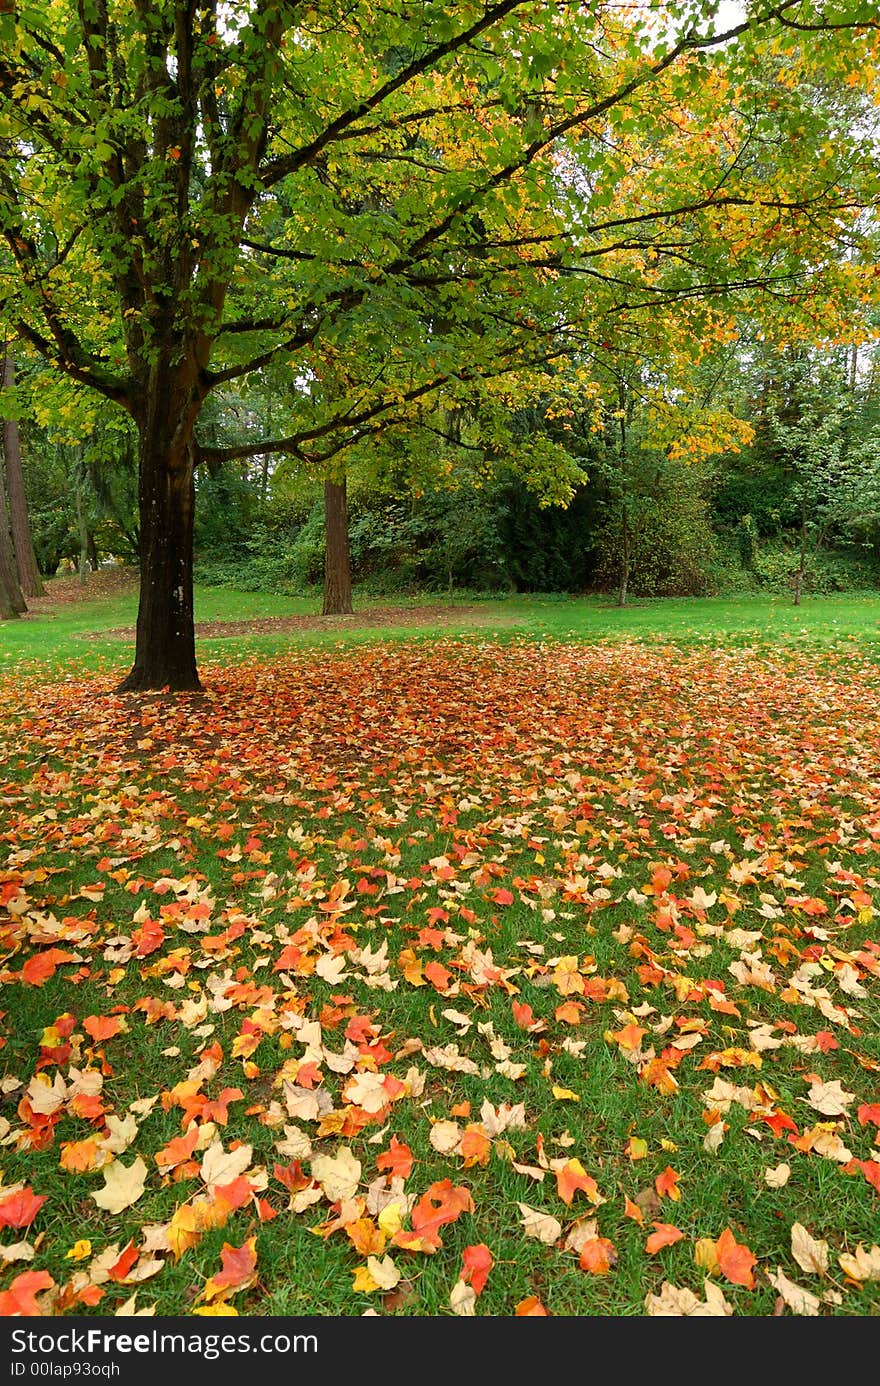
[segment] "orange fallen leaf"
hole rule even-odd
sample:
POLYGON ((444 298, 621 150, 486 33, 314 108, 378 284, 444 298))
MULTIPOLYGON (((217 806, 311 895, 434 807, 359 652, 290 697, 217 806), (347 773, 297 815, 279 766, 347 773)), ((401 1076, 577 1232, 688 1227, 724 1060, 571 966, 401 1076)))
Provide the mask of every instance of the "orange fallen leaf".
POLYGON ((653 1221, 653 1226, 656 1230, 647 1237, 645 1250, 650 1254, 654 1254, 661 1249, 674 1244, 683 1239, 685 1234, 679 1229, 673 1225, 657 1221, 653 1221))
POLYGON ((716 1254, 721 1273, 732 1283, 742 1285, 750 1290, 756 1286, 752 1269, 756 1262, 756 1258, 746 1245, 737 1243, 730 1228, 725 1228, 716 1243, 716 1254))

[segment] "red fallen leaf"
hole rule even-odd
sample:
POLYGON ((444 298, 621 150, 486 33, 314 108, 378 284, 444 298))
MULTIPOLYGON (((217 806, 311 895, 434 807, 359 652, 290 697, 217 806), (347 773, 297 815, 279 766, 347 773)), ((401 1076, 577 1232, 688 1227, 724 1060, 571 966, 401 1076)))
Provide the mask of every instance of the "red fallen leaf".
POLYGON ((214 1286, 215 1292, 240 1288, 251 1280, 257 1264, 256 1245, 256 1236, 252 1236, 238 1249, 225 1242, 221 1251, 222 1269, 220 1273, 212 1277, 205 1287, 206 1299, 208 1285, 214 1286))
POLYGON ((488 892, 488 898, 496 904, 500 906, 511 906, 514 902, 514 896, 507 888, 499 888, 488 892))
POLYGON ((645 1250, 650 1254, 654 1254, 664 1247, 674 1244, 682 1239, 685 1234, 675 1226, 670 1224, 654 1221, 652 1225, 656 1230, 647 1237, 645 1250))
POLYGON ((476 1295, 480 1294, 484 1288, 490 1271, 494 1263, 490 1249, 483 1242, 466 1247, 463 1253, 463 1268, 459 1279, 471 1284, 476 1295))
POLYGON ((44 1271, 26 1271, 15 1277, 9 1289, 0 1293, 0 1316, 38 1316, 42 1313, 35 1297, 38 1292, 53 1288, 56 1283, 49 1273, 44 1271))
POLYGON ((531 1006, 527 1003, 521 1003, 513 1000, 512 1007, 512 1012, 514 1020, 518 1027, 527 1030, 535 1023, 535 1018, 531 1006))
POLYGON ((857 1115, 860 1125, 865 1125, 871 1123, 880 1128, 880 1103, 876 1104, 861 1104, 857 1110, 857 1115))
POLYGON ((123 1028, 122 1022, 118 1016, 105 1017, 92 1015, 85 1018, 82 1023, 83 1028, 95 1042, 107 1040, 119 1034, 123 1028))
POLYGON ((285 1166, 275 1164, 273 1170, 273 1176, 291 1192, 296 1192, 309 1186, 312 1182, 311 1178, 304 1173, 299 1160, 295 1160, 285 1166))
POLYGON ((839 1048, 839 1043, 832 1032, 826 1031, 818 1031, 814 1037, 821 1052, 826 1053, 839 1048))
POLYGON ((757 1259, 746 1245, 737 1243, 730 1228, 725 1228, 715 1245, 718 1264, 725 1277, 732 1283, 742 1285, 749 1289, 756 1287, 752 1269, 757 1259))
POLYGON ((548 1312, 541 1302, 538 1297, 533 1295, 526 1298, 519 1302, 515 1308, 515 1316, 549 1316, 548 1312))
POLYGON ((20 975, 23 982, 35 986, 41 986, 52 977, 60 964, 76 960, 75 955, 67 951, 56 948, 50 948, 44 952, 32 955, 23 965, 20 975))
POLYGON ((405 1180, 412 1171, 413 1163, 412 1153, 408 1145, 398 1142, 397 1138, 392 1135, 389 1149, 381 1153, 377 1160, 377 1170, 382 1171, 387 1171, 394 1177, 399 1177, 405 1180))
POLYGON ((582 1190, 590 1200, 595 1202, 598 1191, 598 1186, 596 1182, 584 1169, 579 1160, 573 1159, 567 1161, 565 1165, 556 1170, 557 1184, 557 1190, 559 1195, 567 1205, 571 1204, 575 1191, 582 1190))
POLYGON ((267 1222, 272 1220, 278 1216, 278 1210, 272 1207, 267 1200, 261 1198, 257 1200, 258 1215, 261 1222, 267 1222))
POLYGON ((413 1207, 411 1217, 413 1230, 422 1238, 429 1241, 433 1240, 440 1244, 437 1234, 441 1226, 456 1221, 462 1212, 474 1210, 473 1197, 466 1186, 453 1186, 450 1179, 433 1183, 413 1207))
POLYGON ((19 1228, 27 1227, 32 1223, 39 1210, 46 1201, 47 1196, 34 1194, 29 1186, 0 1200, 0 1226, 19 1228))
POLYGON ((617 1261, 617 1254, 612 1242, 608 1238, 595 1237, 586 1241, 582 1248, 579 1260, 580 1268, 592 1274, 599 1275, 608 1274, 611 1268, 617 1261))
POLYGON ((681 1193, 677 1187, 680 1177, 668 1164, 664 1171, 655 1179, 654 1184, 657 1194, 661 1197, 667 1196, 674 1201, 680 1201, 681 1193))
POLYGON ((124 1282, 129 1272, 138 1259, 139 1253, 133 1240, 131 1240, 118 1259, 107 1273, 110 1279, 120 1283, 124 1282))
POLYGON ((852 1159, 845 1165, 841 1166, 843 1173, 853 1173, 857 1167, 871 1185, 880 1193, 880 1163, 873 1160, 852 1159))

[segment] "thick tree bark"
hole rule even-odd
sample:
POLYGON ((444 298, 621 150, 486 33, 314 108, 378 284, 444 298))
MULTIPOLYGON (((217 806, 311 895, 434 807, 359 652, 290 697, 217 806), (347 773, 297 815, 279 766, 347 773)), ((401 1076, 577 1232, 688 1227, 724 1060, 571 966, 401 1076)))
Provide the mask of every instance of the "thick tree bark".
POLYGON ((119 688, 121 692, 154 690, 193 691, 201 689, 196 664, 193 595, 194 452, 191 421, 172 389, 161 388, 162 371, 156 371, 148 407, 139 423, 140 592, 134 666, 119 688))
MULTIPOLYGON (((4 418, 2 426, 3 446, 6 468, 6 478, 13 542, 21 589, 26 597, 40 597, 44 591, 35 555, 28 513, 22 466, 20 436, 17 422, 4 418)), ((0 388, 13 389, 15 381, 14 360, 7 347, 4 353, 0 388)))
POLYGON ((26 602, 19 583, 17 567, 9 529, 9 522, 3 474, 3 468, 0 466, 0 605, 5 613, 0 619, 9 619, 17 616, 26 610, 26 602))
POLYGON ((325 480, 324 489, 326 535, 323 614, 328 615, 353 614, 352 587, 348 523, 346 479, 339 482, 325 480))
POLYGON ((11 600, 10 594, 1 575, 0 577, 0 621, 17 618, 19 614, 13 607, 11 600))

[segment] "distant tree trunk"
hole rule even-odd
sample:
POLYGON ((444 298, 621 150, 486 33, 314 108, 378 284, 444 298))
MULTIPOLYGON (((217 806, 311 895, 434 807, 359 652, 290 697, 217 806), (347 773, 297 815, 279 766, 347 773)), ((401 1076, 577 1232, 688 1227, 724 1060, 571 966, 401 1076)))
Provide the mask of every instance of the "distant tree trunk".
POLYGON ((11 619, 26 610, 26 602, 19 583, 17 567, 9 529, 9 521, 2 467, 0 467, 0 607, 4 612, 0 619, 11 619))
POLYGON ((621 608, 625 607, 627 600, 631 560, 631 539, 626 508, 624 506, 622 521, 621 548, 621 569, 617 600, 617 606, 621 608))
POLYGON ((348 529, 347 486, 344 477, 341 482, 325 480, 324 489, 326 540, 325 555, 323 615, 353 614, 351 566, 348 529))
POLYGON ((801 499, 801 506, 800 546, 798 567, 795 574, 794 593, 794 603, 796 607, 800 605, 804 584, 806 568, 807 544, 807 514, 806 499, 801 499))
POLYGON ((88 550, 89 537, 81 484, 77 483, 75 487, 75 498, 77 525, 80 550, 78 566, 78 577, 81 585, 85 586, 89 569, 88 550))
MULTIPOLYGON (((3 446, 6 468, 6 477, 13 542, 21 589, 26 597, 41 597, 44 591, 34 550, 28 513, 22 468, 20 438, 18 426, 14 420, 4 419, 2 424, 3 446)), ((13 389, 15 380, 14 359, 6 346, 3 360, 0 389, 13 389)))

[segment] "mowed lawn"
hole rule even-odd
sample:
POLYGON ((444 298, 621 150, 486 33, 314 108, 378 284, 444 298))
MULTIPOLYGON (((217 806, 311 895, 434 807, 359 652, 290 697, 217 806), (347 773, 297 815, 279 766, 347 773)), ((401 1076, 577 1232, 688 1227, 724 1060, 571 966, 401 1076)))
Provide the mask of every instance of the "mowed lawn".
MULTIPOLYGON (((418 1315, 877 1314, 880 1297, 880 877, 879 599, 809 598, 801 609, 767 600, 643 603, 621 613, 600 600, 468 602, 438 630, 413 607, 414 624, 260 633, 202 642, 203 695, 131 697, 112 691, 132 654, 125 640, 83 637, 132 624, 132 595, 58 605, 0 629, 0 1008, 0 1311, 54 1314, 418 1315)), ((201 591, 197 616, 206 622, 314 612, 291 599, 201 591)))

